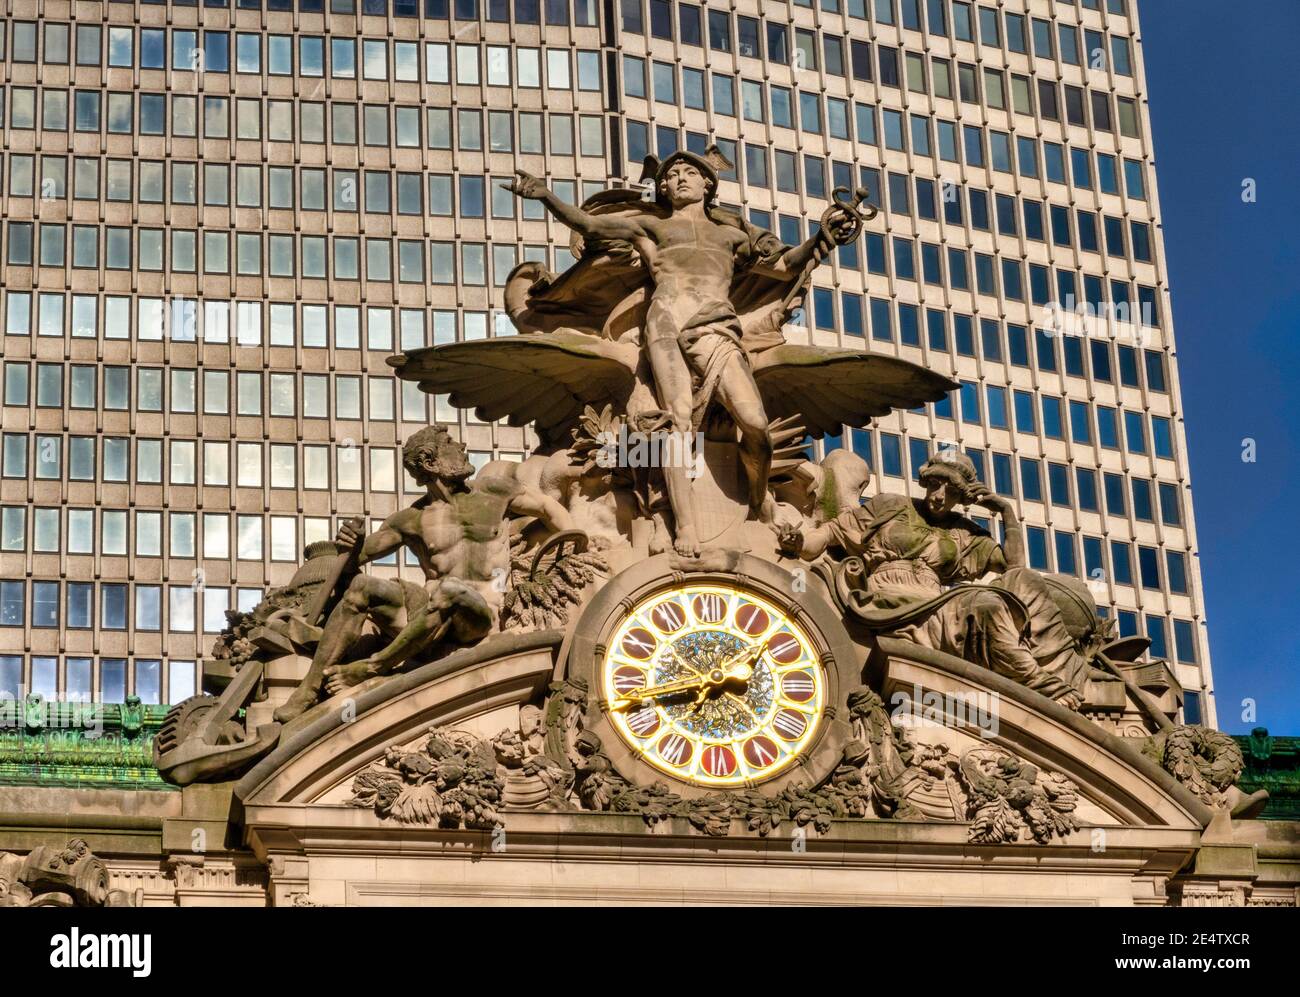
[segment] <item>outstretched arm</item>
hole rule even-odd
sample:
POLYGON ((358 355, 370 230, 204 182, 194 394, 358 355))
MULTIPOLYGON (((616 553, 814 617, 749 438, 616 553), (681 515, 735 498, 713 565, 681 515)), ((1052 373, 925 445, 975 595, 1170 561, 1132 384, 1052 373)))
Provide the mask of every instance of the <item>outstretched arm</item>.
POLYGON ((509 511, 516 515, 534 516, 541 520, 547 527, 556 532, 572 529, 572 519, 567 509, 554 498, 530 486, 524 486, 512 499, 509 506, 509 511))
MULTIPOLYGON (((403 510, 387 518, 375 532, 365 535, 357 561, 362 564, 387 555, 402 545, 403 537, 398 518, 410 510, 403 510)), ((361 537, 348 520, 344 520, 340 525, 335 540, 336 544, 345 550, 351 550, 361 537)))
POLYGON ((801 244, 786 250, 775 266, 777 271, 801 272, 812 262, 821 263, 835 246, 846 244, 856 238, 860 229, 860 224, 846 207, 838 205, 825 216, 826 224, 814 235, 801 244))
POLYGON ((521 198, 539 200, 559 220, 585 238, 631 240, 646 236, 646 231, 640 223, 625 216, 611 215, 593 215, 569 204, 561 199, 540 180, 521 170, 516 170, 517 178, 504 187, 521 198))
POLYGON ((781 551, 789 556, 797 556, 804 560, 812 561, 823 553, 832 540, 832 534, 829 522, 817 526, 802 528, 791 526, 784 526, 778 532, 778 544, 781 551))

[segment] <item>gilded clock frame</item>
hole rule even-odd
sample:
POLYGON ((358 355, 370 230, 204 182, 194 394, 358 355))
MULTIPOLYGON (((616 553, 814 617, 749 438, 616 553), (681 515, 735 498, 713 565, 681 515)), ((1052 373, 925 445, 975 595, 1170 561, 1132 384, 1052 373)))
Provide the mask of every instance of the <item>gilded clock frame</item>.
POLYGON ((693 569, 672 554, 659 554, 611 578, 578 618, 565 659, 567 676, 585 681, 590 695, 585 727, 600 737, 603 751, 621 775, 637 786, 665 780, 680 796, 695 796, 753 788, 772 795, 793 784, 817 785, 826 780, 840 760, 850 731, 843 718, 847 691, 861 682, 863 655, 849 636, 839 614, 820 591, 820 582, 809 572, 802 580, 805 591, 798 591, 800 579, 780 566, 747 554, 730 552, 725 567, 693 569), (669 592, 689 584, 712 584, 754 592, 797 624, 812 644, 823 670, 825 706, 817 731, 793 762, 771 777, 730 787, 701 784, 670 773, 645 760, 620 734, 610 717, 610 703, 603 698, 601 668, 612 637, 633 608, 657 594, 669 592))

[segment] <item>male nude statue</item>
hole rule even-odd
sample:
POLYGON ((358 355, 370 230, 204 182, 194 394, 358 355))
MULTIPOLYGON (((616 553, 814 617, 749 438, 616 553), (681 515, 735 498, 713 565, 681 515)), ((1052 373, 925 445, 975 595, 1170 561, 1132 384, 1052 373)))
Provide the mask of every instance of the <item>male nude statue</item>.
MULTIPOLYGON (((678 440, 688 440, 701 424, 706 406, 715 396, 734 421, 740 433, 740 454, 747 475, 750 516, 762 519, 767 512, 767 487, 772 455, 767 416, 742 342, 740 321, 728 295, 738 268, 751 264, 760 253, 754 242, 765 232, 747 223, 716 220, 708 206, 718 186, 718 174, 704 158, 685 151, 668 156, 656 174, 657 192, 670 213, 665 218, 648 211, 635 214, 591 214, 564 202, 539 180, 521 170, 507 188, 519 197, 540 200, 558 219, 587 239, 629 241, 643 258, 653 286, 643 338, 661 408, 667 412, 678 440)), ((681 556, 695 556, 701 551, 690 496, 689 461, 683 460, 662 469, 675 521, 674 547, 681 556)), ((772 271, 799 274, 815 256, 818 241, 815 237, 796 247, 784 249, 768 266, 772 271)), ((831 214, 827 234, 837 241, 856 229, 847 209, 841 208, 831 214)))
POLYGON ((274 712, 275 720, 287 723, 311 707, 320 696, 322 686, 332 695, 372 677, 392 673, 414 655, 429 652, 440 644, 465 646, 483 638, 493 629, 504 591, 498 582, 510 568, 508 516, 534 516, 555 531, 570 529, 570 515, 557 501, 518 481, 502 466, 469 482, 474 470, 463 445, 452 438, 444 426, 435 425, 417 432, 403 445, 403 466, 427 492, 411 506, 388 517, 377 531, 362 539, 348 524, 340 528, 336 543, 348 550, 361 541, 358 563, 373 561, 405 546, 414 553, 425 575, 425 584, 358 573, 328 617, 308 673, 287 702, 274 712), (368 657, 344 664, 369 620, 392 642, 368 657))

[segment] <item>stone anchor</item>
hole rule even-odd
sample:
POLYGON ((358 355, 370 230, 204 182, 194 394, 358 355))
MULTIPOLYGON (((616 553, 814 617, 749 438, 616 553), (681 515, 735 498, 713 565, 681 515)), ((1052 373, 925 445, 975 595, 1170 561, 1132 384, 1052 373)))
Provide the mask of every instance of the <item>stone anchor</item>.
MULTIPOLYGON (((250 656, 218 697, 203 693, 174 706, 154 741, 154 763, 165 779, 176 784, 216 780, 236 773, 269 751, 277 744, 283 725, 277 721, 259 725, 251 737, 235 716, 250 700, 265 677, 266 661, 259 655, 250 656)), ((301 646, 314 644, 320 637, 320 624, 327 615, 340 582, 354 570, 360 549, 360 543, 334 557, 301 616, 286 608, 277 609, 249 633, 247 639, 256 650, 278 655, 291 654, 301 646)), ((312 562, 310 558, 294 581, 301 583, 312 562)), ((357 519, 352 521, 359 531, 364 520, 357 519)))

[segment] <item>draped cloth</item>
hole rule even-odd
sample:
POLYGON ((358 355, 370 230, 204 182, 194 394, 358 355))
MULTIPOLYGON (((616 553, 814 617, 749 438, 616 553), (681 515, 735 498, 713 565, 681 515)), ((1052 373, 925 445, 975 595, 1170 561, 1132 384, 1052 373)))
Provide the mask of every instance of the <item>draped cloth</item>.
POLYGON ((692 432, 699 431, 707 409, 715 395, 719 381, 731 358, 736 357, 748 367, 750 360, 742 344, 742 332, 739 317, 729 301, 712 300, 704 303, 692 317, 685 322, 678 335, 679 345, 697 383, 693 393, 692 416, 692 432))
POLYGON ((849 590, 849 610, 870 629, 949 653, 988 668, 1055 699, 1073 691, 1081 695, 1089 668, 1040 574, 1028 568, 1007 569, 1003 550, 987 532, 965 517, 951 515, 931 523, 918 502, 899 495, 882 495, 843 513, 829 524, 833 542, 863 562, 862 586, 849 590), (977 581, 991 571, 999 576, 987 585, 977 581))

